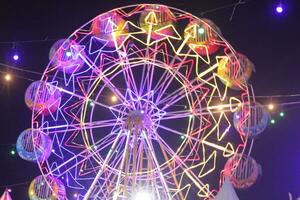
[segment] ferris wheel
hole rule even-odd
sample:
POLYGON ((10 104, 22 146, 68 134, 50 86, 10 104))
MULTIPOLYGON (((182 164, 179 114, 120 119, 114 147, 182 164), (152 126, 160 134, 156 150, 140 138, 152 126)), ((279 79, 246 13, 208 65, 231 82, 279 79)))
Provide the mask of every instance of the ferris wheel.
POLYGON ((224 174, 237 175, 229 172, 236 168, 243 155, 249 155, 251 148, 252 135, 259 134, 258 130, 252 127, 260 123, 259 131, 264 129, 266 118, 265 111, 261 108, 258 117, 252 106, 254 94, 247 82, 254 68, 246 56, 236 52, 221 35, 220 29, 210 20, 198 18, 189 13, 162 5, 142 4, 115 9, 98 16, 77 30, 67 39, 60 40, 53 45, 50 52, 50 61, 40 81, 32 83, 26 91, 25 102, 32 111, 32 127, 21 134, 18 141, 18 151, 22 158, 38 163, 42 174, 33 181, 29 191, 30 199, 61 199, 138 200, 169 200, 210 199, 214 197, 224 174))

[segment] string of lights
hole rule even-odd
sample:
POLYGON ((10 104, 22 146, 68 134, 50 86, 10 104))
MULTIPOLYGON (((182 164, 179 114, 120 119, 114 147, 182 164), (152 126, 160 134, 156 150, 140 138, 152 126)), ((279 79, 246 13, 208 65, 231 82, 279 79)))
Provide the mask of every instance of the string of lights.
MULTIPOLYGON (((266 95, 255 95, 255 98, 269 99, 287 98, 291 98, 300 97, 300 93, 296 93, 292 94, 284 94, 266 95)), ((21 66, 22 67, 17 67, 10 65, 2 63, 0 63, 0 66, 6 67, 6 68, 22 72, 38 75, 43 75, 43 73, 27 69, 23 69, 27 67, 21 66)), ((18 76, 18 77, 32 81, 36 81, 32 79, 28 79, 27 77, 22 76, 18 76)), ((2 73, 6 75, 9 72, 1 71, 0 69, 0 73, 2 73)), ((219 96, 214 96, 217 97, 219 96)), ((120 89, 122 89, 121 87, 120 89)), ((125 89, 124 87, 123 89, 125 89)))
POLYGON ((25 72, 38 75, 43 75, 43 73, 37 72, 32 70, 24 69, 26 67, 17 67, 10 65, 2 63, 0 63, 0 66, 2 66, 10 69, 19 71, 24 72, 25 72))

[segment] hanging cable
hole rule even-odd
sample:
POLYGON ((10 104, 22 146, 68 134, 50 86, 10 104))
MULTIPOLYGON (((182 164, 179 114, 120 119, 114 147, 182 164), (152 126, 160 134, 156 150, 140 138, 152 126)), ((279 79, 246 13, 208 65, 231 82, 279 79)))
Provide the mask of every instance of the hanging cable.
POLYGON ((52 38, 50 39, 46 38, 44 39, 38 39, 28 40, 12 41, 0 41, 0 44, 5 44, 3 45, 12 44, 19 44, 34 43, 38 43, 51 42, 56 41, 62 38, 52 38))
POLYGON ((230 20, 228 21, 232 21, 233 17, 238 6, 247 3, 245 1, 241 0, 240 0, 234 5, 232 13, 230 17, 230 20))
POLYGON ((1 185, 0 188, 8 188, 20 186, 22 186, 27 185, 31 182, 29 181, 25 182, 22 182, 8 185, 1 185))

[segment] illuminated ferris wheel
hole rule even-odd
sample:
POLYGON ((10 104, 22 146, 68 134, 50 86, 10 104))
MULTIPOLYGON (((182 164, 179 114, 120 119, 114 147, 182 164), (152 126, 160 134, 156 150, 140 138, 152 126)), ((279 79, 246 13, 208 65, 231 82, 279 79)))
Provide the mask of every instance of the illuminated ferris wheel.
MULTIPOLYGON (((56 42, 50 52, 50 62, 41 80, 31 84, 26 92, 25 99, 26 103, 32 110, 32 128, 23 132, 18 140, 18 151, 22 158, 38 163, 43 176, 37 177, 30 186, 29 195, 31 199, 57 199, 138 200, 171 200, 210 199, 214 197, 224 174, 229 174, 238 186, 240 175, 235 169, 240 161, 247 165, 256 165, 255 161, 248 163, 247 156, 251 148, 249 140, 260 133, 265 127, 267 118, 263 107, 256 106, 252 91, 247 82, 253 70, 253 64, 243 55, 235 52, 229 44, 222 38, 220 30, 212 21, 199 18, 180 10, 161 5, 142 4, 115 9, 98 16, 77 30, 67 39, 56 42)), ((242 173, 242 178, 252 178, 248 186, 255 182, 259 168, 242 173)), ((244 183, 239 187, 246 187, 244 183)))

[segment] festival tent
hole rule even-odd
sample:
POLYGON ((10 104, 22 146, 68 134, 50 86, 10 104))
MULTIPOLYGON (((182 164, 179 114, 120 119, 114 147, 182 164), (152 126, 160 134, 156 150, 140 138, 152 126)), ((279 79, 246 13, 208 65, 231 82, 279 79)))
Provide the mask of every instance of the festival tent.
POLYGON ((239 199, 233 187, 229 178, 230 177, 226 177, 224 182, 217 195, 214 200, 239 200, 239 199))
POLYGON ((10 197, 9 191, 10 190, 6 189, 0 199, 1 200, 12 200, 11 195, 10 197))

